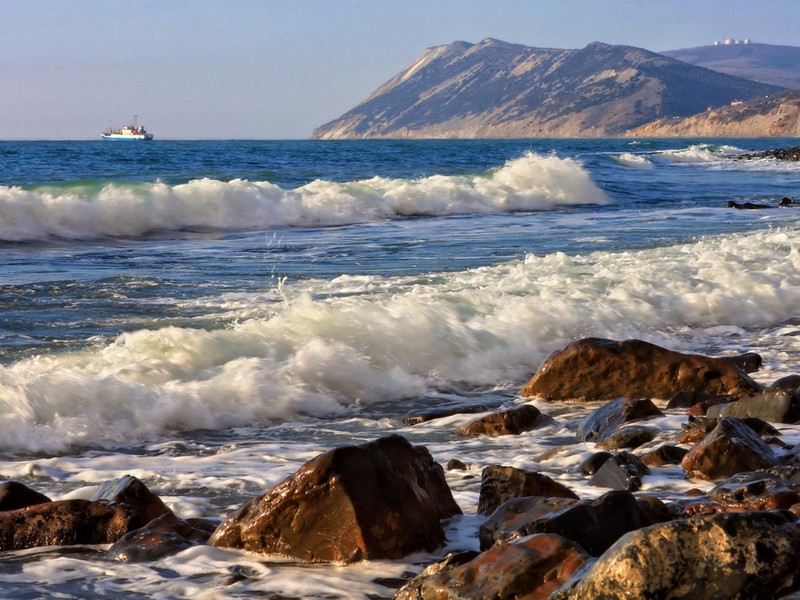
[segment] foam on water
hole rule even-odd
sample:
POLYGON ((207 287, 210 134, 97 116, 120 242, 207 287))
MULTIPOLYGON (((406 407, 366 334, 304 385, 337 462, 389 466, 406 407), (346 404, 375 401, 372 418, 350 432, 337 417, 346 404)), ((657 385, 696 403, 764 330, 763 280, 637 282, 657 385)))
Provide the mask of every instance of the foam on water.
POLYGON ((159 182, 148 184, 130 184, 41 186, 36 188, 0 187, 0 240, 17 242, 52 238, 81 239, 122 236, 133 237, 155 232, 199 228, 230 230, 292 226, 325 226, 372 222, 406 217, 539 210, 568 205, 609 203, 609 198, 591 181, 588 171, 575 159, 528 153, 480 176, 436 175, 419 179, 392 179, 381 177, 343 183, 319 180, 291 190, 263 181, 201 179, 173 186, 159 182))
POLYGON ((646 156, 629 152, 625 152, 612 157, 616 162, 623 166, 640 169, 653 169, 655 166, 650 159, 646 156))
MULTIPOLYGON (((771 353, 779 352, 781 365, 798 352, 797 338, 786 334, 785 325, 800 305, 800 255, 795 228, 698 240, 692 243, 638 251, 602 252, 573 256, 557 253, 468 271, 409 277, 343 276, 330 281, 308 280, 284 284, 282 302, 257 318, 243 318, 229 327, 211 330, 176 327, 134 331, 84 351, 27 358, 0 369, 0 411, 7 425, 0 433, 0 446, 7 450, 58 451, 75 444, 109 444, 158 439, 177 431, 227 428, 305 418, 344 416, 363 407, 450 390, 462 393, 488 389, 517 389, 549 353, 580 337, 643 338, 675 349, 722 353, 743 345, 763 352, 769 366, 771 353)), ((238 301, 243 315, 251 314, 244 295, 238 301)), ((252 294, 252 306, 261 304, 262 294, 252 294)))

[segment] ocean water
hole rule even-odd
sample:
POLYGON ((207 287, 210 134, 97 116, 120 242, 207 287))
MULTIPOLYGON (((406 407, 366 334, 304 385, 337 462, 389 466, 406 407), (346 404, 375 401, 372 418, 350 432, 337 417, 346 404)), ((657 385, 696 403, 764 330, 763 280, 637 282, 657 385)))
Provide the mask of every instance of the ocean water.
MULTIPOLYGON (((281 481, 309 459, 336 445, 358 443, 396 432, 426 446, 440 463, 456 457, 470 466, 446 475, 464 515, 447 523, 448 547, 398 561, 372 561, 350 566, 303 565, 237 552, 198 546, 156 563, 121 564, 104 559, 105 547, 47 548, 0 554, 0 598, 241 598, 245 597, 390 598, 401 579, 452 549, 477 548, 479 473, 486 464, 506 464, 545 472, 589 499, 603 494, 571 471, 593 448, 574 442, 574 429, 587 408, 533 401, 557 423, 519 437, 462 439, 454 431, 477 415, 459 415, 409 428, 401 418, 414 408, 461 402, 520 403, 519 390, 548 354, 582 337, 640 338, 682 351, 716 355, 760 352, 765 366, 754 378, 764 383, 795 372, 800 353, 800 207, 750 211, 726 208, 727 201, 775 205, 783 195, 800 201, 800 164, 735 158, 741 153, 798 144, 796 139, 719 140, 315 141, 0 142, 0 478, 17 479, 55 499, 89 497, 99 484, 129 473, 141 479, 181 517, 223 518, 281 481)), ((655 469, 641 492, 669 499, 703 483, 684 481, 679 467, 655 469)), ((671 438, 685 417, 670 412, 658 423, 664 430, 653 446, 671 438)), ((784 426, 785 441, 800 442, 799 430, 784 426)))

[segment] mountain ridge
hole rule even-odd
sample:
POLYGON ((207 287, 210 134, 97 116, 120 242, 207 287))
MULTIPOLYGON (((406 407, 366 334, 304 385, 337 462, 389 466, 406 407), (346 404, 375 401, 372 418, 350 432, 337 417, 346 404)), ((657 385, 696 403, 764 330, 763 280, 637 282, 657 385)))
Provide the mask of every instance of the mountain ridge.
POLYGON ((408 66, 371 93, 365 100, 338 118, 315 129, 311 137, 318 139, 367 138, 595 137, 617 136, 661 118, 685 117, 735 100, 752 99, 780 91, 780 87, 746 80, 682 62, 645 49, 594 42, 579 50, 536 48, 489 38, 475 44, 459 41, 426 49, 408 66))

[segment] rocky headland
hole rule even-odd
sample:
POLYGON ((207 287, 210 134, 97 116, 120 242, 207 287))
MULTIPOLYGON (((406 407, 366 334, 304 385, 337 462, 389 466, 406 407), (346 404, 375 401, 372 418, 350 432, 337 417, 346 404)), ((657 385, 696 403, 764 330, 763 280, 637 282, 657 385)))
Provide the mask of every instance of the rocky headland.
MULTIPOLYGON (((433 460, 429 451, 396 434, 358 445, 337 447, 314 458, 272 490, 266 490, 234 513, 214 519, 182 519, 134 476, 108 482, 89 499, 53 500, 17 481, 0 482, 0 551, 86 544, 108 544, 107 558, 120 561, 155 561, 200 543, 297 561, 345 564, 363 560, 398 559, 416 552, 433 552, 445 543, 445 524, 468 509, 484 518, 475 544, 420 569, 419 575, 397 585, 396 599, 483 598, 577 599, 582 598, 780 598, 800 590, 800 576, 795 561, 800 549, 800 447, 785 443, 779 427, 800 422, 800 375, 763 383, 754 378, 763 360, 753 353, 716 357, 680 353, 644 341, 589 338, 574 342, 547 358, 521 390, 520 398, 499 409, 486 409, 453 434, 466 438, 531 435, 555 423, 574 433, 573 441, 563 440, 550 452, 557 454, 575 444, 589 444, 594 448, 571 474, 599 493, 586 498, 545 472, 491 464, 482 468, 478 506, 461 508, 454 500, 445 473, 467 469, 457 455, 444 468, 433 460), (678 489, 642 490, 644 482, 664 469, 681 469, 685 483, 678 489), (680 431, 660 429, 666 414, 680 417, 680 431), (588 407, 576 421, 561 406, 588 407)), ((408 415, 406 421, 413 427, 458 411, 451 406, 408 415)))

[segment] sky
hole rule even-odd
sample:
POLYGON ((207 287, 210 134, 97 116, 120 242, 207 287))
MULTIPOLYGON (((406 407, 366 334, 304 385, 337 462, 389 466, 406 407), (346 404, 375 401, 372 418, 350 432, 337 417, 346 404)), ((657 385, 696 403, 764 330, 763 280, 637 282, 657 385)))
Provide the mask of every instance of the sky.
POLYGON ((340 116, 408 65, 427 48, 460 40, 476 43, 488 37, 535 47, 581 48, 594 41, 635 46, 659 52, 705 45, 727 38, 800 47, 800 0, 206 0, 0 0, 0 140, 99 139, 99 131, 131 122, 135 115, 159 139, 308 139, 314 128, 340 116))

